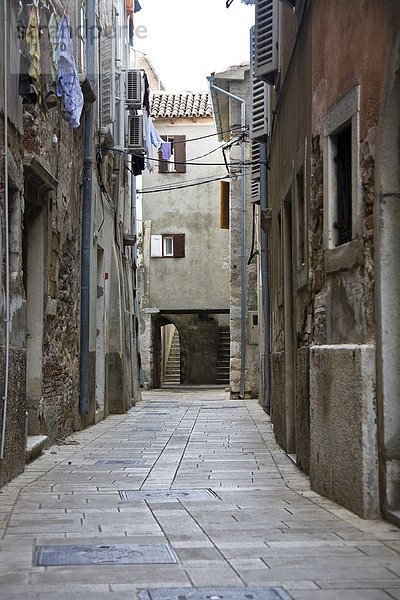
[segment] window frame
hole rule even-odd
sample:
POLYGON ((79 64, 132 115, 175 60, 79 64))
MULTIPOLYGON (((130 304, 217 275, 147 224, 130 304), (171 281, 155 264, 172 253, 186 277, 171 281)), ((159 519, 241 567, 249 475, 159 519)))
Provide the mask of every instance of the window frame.
POLYGON ((333 106, 323 118, 324 129, 323 152, 324 200, 324 250, 333 250, 344 247, 359 237, 362 233, 361 228, 362 202, 360 166, 360 150, 359 146, 360 132, 360 86, 357 86, 333 106), (351 126, 351 227, 352 233, 350 241, 342 244, 338 244, 338 232, 335 226, 337 222, 337 168, 335 160, 336 152, 336 141, 337 135, 344 131, 348 126, 351 126))

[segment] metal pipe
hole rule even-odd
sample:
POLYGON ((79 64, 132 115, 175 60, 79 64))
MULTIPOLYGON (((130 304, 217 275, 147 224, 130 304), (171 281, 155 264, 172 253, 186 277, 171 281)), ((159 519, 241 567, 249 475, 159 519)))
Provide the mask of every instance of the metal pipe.
MULTIPOLYGON (((80 378, 80 391, 79 410, 81 415, 87 415, 89 411, 89 362, 90 298, 91 226, 92 201, 93 157, 93 148, 94 116, 93 103, 85 114, 84 147, 83 178, 82 219, 81 280, 81 313, 80 378)), ((88 79, 94 90, 94 43, 95 21, 95 0, 88 0, 87 5, 87 67, 88 79)))
POLYGON ((246 316, 245 312, 246 300, 246 291, 245 287, 246 281, 245 277, 246 259, 246 233, 245 228, 246 224, 245 215, 245 182, 245 139, 244 134, 246 123, 246 109, 245 100, 225 90, 214 85, 215 76, 208 76, 207 79, 209 83, 210 89, 240 103, 241 105, 241 128, 242 132, 241 155, 241 366, 240 389, 239 397, 244 399, 245 391, 245 370, 246 348, 246 316))
MULTIPOLYGON (((270 394, 271 390, 270 363, 270 304, 268 250, 268 234, 261 228, 260 244, 261 256, 262 303, 263 305, 264 327, 264 390, 263 407, 269 415, 270 411, 270 394)), ((268 208, 268 179, 267 156, 267 143, 260 143, 260 208, 261 212, 268 208)))
POLYGON ((4 65, 4 191, 5 200, 4 204, 5 218, 5 236, 6 300, 5 314, 6 334, 5 361, 4 391, 3 400, 3 410, 0 459, 4 459, 4 452, 7 410, 8 392, 9 366, 10 334, 10 312, 9 257, 9 206, 8 183, 8 45, 7 26, 8 28, 7 0, 3 0, 4 18, 4 51, 3 55, 4 65))

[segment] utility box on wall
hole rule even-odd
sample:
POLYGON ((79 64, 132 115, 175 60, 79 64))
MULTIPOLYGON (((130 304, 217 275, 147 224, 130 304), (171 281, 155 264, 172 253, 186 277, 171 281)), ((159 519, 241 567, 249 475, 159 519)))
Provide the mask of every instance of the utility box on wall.
POLYGON ((249 311, 249 343, 252 344, 258 344, 258 335, 259 325, 258 312, 256 311, 249 311))

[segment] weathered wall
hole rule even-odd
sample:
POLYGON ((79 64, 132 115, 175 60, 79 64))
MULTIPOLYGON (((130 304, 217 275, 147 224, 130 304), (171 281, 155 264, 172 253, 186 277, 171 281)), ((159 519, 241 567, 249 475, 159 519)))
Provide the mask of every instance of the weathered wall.
POLYGON ((269 179, 269 205, 272 209, 272 221, 270 235, 271 336, 272 387, 271 392, 271 413, 278 441, 289 452, 295 454, 299 465, 308 472, 309 434, 307 424, 309 420, 308 393, 307 352, 302 346, 308 343, 309 317, 311 306, 309 273, 310 269, 309 239, 306 232, 303 261, 300 257, 299 230, 308 231, 309 215, 307 209, 301 215, 299 205, 299 186, 298 177, 302 177, 302 189, 305 207, 309 204, 311 191, 310 154, 311 122, 311 21, 306 18, 298 42, 291 71, 287 73, 296 33, 304 3, 299 3, 295 14, 286 6, 282 5, 282 17, 285 34, 282 38, 282 69, 279 82, 272 94, 272 109, 280 98, 275 120, 275 129, 271 144, 271 167, 269 179), (281 95, 284 80, 286 88, 281 95))
POLYGON ((375 348, 369 345, 336 345, 334 346, 315 346, 311 348, 310 373, 310 427, 311 431, 310 478, 313 489, 331 498, 365 518, 375 517, 379 511, 378 490, 378 466, 375 407, 375 348))
MULTIPOLYGON (((149 273, 149 307, 164 309, 225 309, 229 307, 229 287, 228 254, 229 230, 220 229, 220 182, 216 181, 208 184, 186 189, 143 195, 143 221, 147 220, 151 221, 151 234, 185 233, 185 257, 177 259, 169 258, 151 258, 148 263, 149 273)), ((172 186, 199 179, 206 180, 225 175, 226 171, 222 166, 201 166, 187 165, 186 174, 172 173, 159 174, 156 162, 155 171, 152 175, 145 171, 143 175, 143 188, 158 186, 172 186)), ((160 135, 186 135, 187 139, 215 134, 215 127, 211 118, 202 118, 194 122, 189 119, 176 119, 173 124, 167 120, 155 119, 154 123, 160 135)), ((190 160, 209 152, 218 146, 217 137, 213 136, 202 140, 186 142, 186 160, 190 160)), ((194 162, 200 163, 223 162, 220 151, 194 162)))
MULTIPOLYGON (((241 352, 241 286, 242 206, 242 185, 240 168, 231 166, 230 208, 230 327, 231 341, 230 386, 232 397, 238 396, 240 389, 242 361, 241 352)), ((252 215, 253 207, 249 201, 250 195, 250 178, 246 173, 245 180, 245 273, 244 277, 245 285, 245 320, 246 326, 244 384, 245 397, 257 397, 258 393, 259 360, 258 355, 258 345, 249 343, 249 332, 250 328, 249 311, 257 311, 258 303, 257 267, 255 259, 249 266, 247 262, 251 252, 252 228, 252 215)), ((246 114, 246 124, 250 120, 250 70, 247 66, 222 73, 216 75, 214 84, 245 100, 246 114)), ((241 123, 241 104, 234 100, 227 100, 225 96, 218 94, 219 109, 223 131, 237 129, 241 123)), ((241 143, 230 148, 229 157, 231 163, 241 161, 241 143)), ((250 144, 246 144, 245 160, 250 160, 250 144)))

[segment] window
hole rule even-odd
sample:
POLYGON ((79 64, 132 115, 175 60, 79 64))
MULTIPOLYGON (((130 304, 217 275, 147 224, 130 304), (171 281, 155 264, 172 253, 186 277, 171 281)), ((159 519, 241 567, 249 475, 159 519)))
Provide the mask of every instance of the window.
POLYGON ((163 236, 163 256, 166 257, 173 257, 174 255, 174 241, 173 236, 163 236))
POLYGON ((351 139, 351 124, 336 136, 336 155, 334 159, 336 166, 336 215, 337 219, 333 225, 337 232, 337 236, 336 245, 339 246, 352 240, 352 188, 351 184, 352 170, 351 139))
POLYGON ((360 87, 358 86, 333 106, 323 119, 324 125, 324 244, 326 249, 332 249, 350 242, 361 234, 361 188, 359 168, 359 141, 360 87))
POLYGON ((166 258, 181 258, 185 257, 185 234, 164 234, 162 235, 151 235, 151 257, 166 258))
POLYGON ((304 168, 301 168, 296 177, 297 189, 297 252, 298 268, 300 269, 305 263, 305 209, 304 186, 304 168))
POLYGON ((186 135, 164 135, 161 136, 163 140, 171 144, 171 157, 167 160, 163 160, 162 155, 162 150, 159 151, 159 173, 186 173, 186 135))

